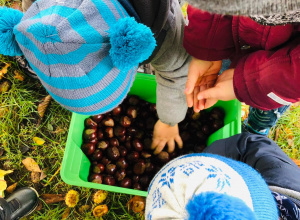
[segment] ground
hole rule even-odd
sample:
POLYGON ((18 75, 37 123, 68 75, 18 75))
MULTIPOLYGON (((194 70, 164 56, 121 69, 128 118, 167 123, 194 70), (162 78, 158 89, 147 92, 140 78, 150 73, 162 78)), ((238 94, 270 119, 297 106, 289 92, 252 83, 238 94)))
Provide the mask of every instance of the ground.
MULTIPOLYGON (((47 108, 43 118, 39 117, 38 106, 48 94, 38 81, 22 75, 22 72, 14 61, 7 57, 0 56, 0 71, 8 63, 12 64, 5 75, 0 73, 0 77, 4 75, 0 81, 0 169, 5 170, 13 170, 13 172, 5 177, 8 187, 17 182, 17 188, 24 186, 30 186, 36 188, 41 195, 46 194, 53 194, 55 200, 58 194, 62 194, 62 198, 70 189, 76 190, 79 194, 79 202, 75 208, 71 208, 67 219, 93 219, 92 210, 96 206, 92 200, 92 196, 96 190, 67 185, 63 182, 59 174, 59 172, 65 148, 71 113, 58 105, 55 101, 51 101, 47 108), (28 157, 34 159, 46 176, 42 179, 34 180, 32 173, 26 169, 22 161, 28 157), (87 211, 80 213, 78 209, 84 205, 90 205, 87 211), (7 82, 11 83, 10 90, 3 86, 7 82), (41 138, 41 140, 36 140, 36 137, 41 138), (38 141, 45 141, 42 144, 38 141)), ((294 105, 279 121, 276 127, 271 130, 269 137, 277 142, 287 155, 294 159, 300 159, 300 106, 294 105)), ((110 193, 108 197, 105 201, 109 209, 109 213, 102 218, 111 220, 116 219, 143 219, 140 215, 128 210, 126 204, 132 196, 110 193)), ((49 204, 49 201, 41 199, 39 210, 34 212, 28 219, 61 219, 67 207, 64 201, 49 204)), ((11 5, 11 1, 0 0, 0 5, 11 5)), ((9 195, 8 191, 4 195, 9 195)))

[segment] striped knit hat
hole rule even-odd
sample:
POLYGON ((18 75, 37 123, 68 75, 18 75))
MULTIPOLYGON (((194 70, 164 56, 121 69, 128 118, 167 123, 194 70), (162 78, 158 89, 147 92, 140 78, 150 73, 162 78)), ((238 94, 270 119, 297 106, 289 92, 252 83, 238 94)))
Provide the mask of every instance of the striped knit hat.
POLYGON ((278 213, 275 201, 267 185, 259 173, 246 164, 223 157, 210 154, 190 154, 175 159, 166 164, 156 175, 150 184, 147 197, 145 215, 147 220, 181 220, 185 219, 194 220, 229 220, 233 219, 246 220, 278 220, 278 213))
POLYGON ((94 115, 109 111, 122 102, 126 96, 134 80, 138 64, 147 59, 152 53, 157 44, 150 29, 144 25, 136 22, 134 18, 131 18, 117 0, 39 0, 34 3, 24 15, 17 10, 6 8, 0 8, 0 54, 14 56, 24 54, 31 66, 38 76, 43 85, 54 99, 67 109, 81 114, 94 115))

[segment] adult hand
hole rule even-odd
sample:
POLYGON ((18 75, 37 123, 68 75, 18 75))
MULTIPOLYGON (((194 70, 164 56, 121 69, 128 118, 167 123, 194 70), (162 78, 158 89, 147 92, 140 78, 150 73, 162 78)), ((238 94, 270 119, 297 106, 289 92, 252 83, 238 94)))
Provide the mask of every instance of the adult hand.
POLYGON ((222 65, 222 61, 205 61, 194 58, 193 57, 189 67, 188 77, 187 79, 185 91, 187 102, 188 107, 190 107, 194 106, 194 111, 197 112, 204 108, 205 103, 205 99, 198 100, 196 95, 200 92, 212 87, 215 83, 222 65))
POLYGON ((154 150, 155 148, 154 154, 158 154, 162 151, 166 144, 168 145, 168 152, 170 153, 174 151, 175 147, 175 140, 180 148, 182 148, 183 144, 182 140, 179 134, 178 124, 174 125, 176 126, 171 126, 164 123, 159 120, 158 120, 154 127, 153 138, 151 149, 154 150))
POLYGON ((234 91, 233 84, 233 79, 234 69, 228 69, 223 72, 218 78, 216 83, 214 87, 200 92, 197 96, 198 101, 199 100, 206 100, 204 107, 201 109, 206 109, 214 105, 218 100, 227 101, 232 100, 236 98, 234 91))

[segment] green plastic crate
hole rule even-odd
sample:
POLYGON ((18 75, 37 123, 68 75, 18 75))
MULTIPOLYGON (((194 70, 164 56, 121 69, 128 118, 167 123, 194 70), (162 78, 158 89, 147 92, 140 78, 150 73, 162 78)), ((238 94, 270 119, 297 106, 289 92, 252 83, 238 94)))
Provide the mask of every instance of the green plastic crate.
MULTIPOLYGON (((89 169, 91 164, 89 160, 81 150, 82 139, 82 135, 84 128, 84 119, 90 116, 73 113, 70 125, 69 132, 60 174, 64 182, 71 185, 105 190, 118 193, 123 193, 142 196, 147 196, 147 192, 145 191, 131 189, 88 182, 89 169)), ((241 132, 241 106, 240 101, 234 100, 226 102, 219 101, 215 106, 220 106, 225 110, 226 114, 224 122, 225 126, 211 135, 208 140, 208 145, 217 140, 229 137, 241 132)), ((149 102, 154 103, 156 102, 156 83, 154 75, 149 75, 138 73, 129 94, 137 95, 141 98, 149 102)))

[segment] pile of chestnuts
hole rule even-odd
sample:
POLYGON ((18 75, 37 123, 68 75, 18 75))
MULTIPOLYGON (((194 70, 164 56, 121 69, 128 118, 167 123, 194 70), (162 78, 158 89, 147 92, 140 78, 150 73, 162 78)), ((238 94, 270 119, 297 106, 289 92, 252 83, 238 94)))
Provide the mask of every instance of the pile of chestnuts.
POLYGON ((89 177, 89 181, 96 183, 119 186, 126 188, 131 188, 139 190, 147 190, 151 180, 161 167, 170 160, 181 155, 189 153, 201 153, 206 146, 206 142, 209 135, 224 126, 224 119, 225 115, 224 110, 218 107, 213 108, 210 112, 204 111, 200 113, 195 113, 190 107, 184 120, 179 123, 180 134, 184 144, 182 149, 176 147, 174 152, 170 153, 163 151, 157 155, 154 155, 151 146, 154 126, 158 119, 156 109, 156 105, 145 101, 136 96, 128 96, 120 105, 108 113, 96 115, 85 119, 84 123, 85 127, 83 134, 83 142, 81 149, 90 160, 91 164, 89 177))

